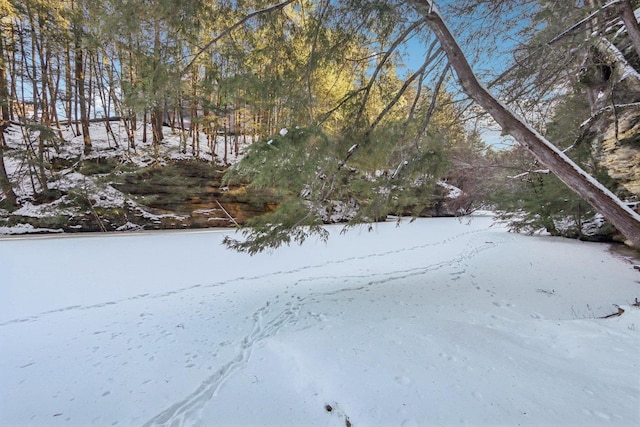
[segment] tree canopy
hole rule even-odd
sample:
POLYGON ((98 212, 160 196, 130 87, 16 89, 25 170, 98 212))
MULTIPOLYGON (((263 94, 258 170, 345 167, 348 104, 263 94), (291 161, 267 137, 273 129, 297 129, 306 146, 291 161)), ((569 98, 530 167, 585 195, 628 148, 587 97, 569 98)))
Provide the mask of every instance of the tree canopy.
MULTIPOLYGON (((547 168, 609 219, 635 244, 640 244, 639 217, 592 177, 607 178, 598 165, 588 165, 592 149, 582 147, 573 161, 560 151, 570 145, 571 135, 580 134, 580 124, 561 117, 573 105, 580 105, 587 119, 603 108, 598 94, 610 85, 612 64, 599 64, 606 56, 604 44, 628 57, 632 69, 640 56, 633 52, 637 28, 628 17, 633 5, 630 0, 573 2, 468 0, 464 2, 351 0, 217 1, 91 1, 6 0, 0 3, 4 16, 0 30, 3 123, 14 121, 38 132, 38 145, 30 145, 33 173, 43 194, 47 192, 47 149, 60 142, 59 127, 66 122, 83 135, 86 153, 92 149, 88 125, 91 118, 117 116, 127 129, 129 149, 136 150, 135 133, 141 123, 150 123, 153 145, 161 145, 165 125, 185 133, 183 151, 199 155, 201 133, 213 145, 217 135, 249 135, 257 140, 239 165, 230 169, 226 179, 278 191, 280 208, 251 222, 246 241, 228 242, 236 248, 253 251, 304 238, 311 232, 323 233, 320 225, 336 219, 351 224, 373 221, 388 215, 423 214, 438 205, 453 184, 468 197, 455 208, 463 214, 490 200, 489 176, 495 177, 500 156, 484 145, 474 124, 477 104, 537 157, 542 169, 547 168), (628 35, 620 46, 620 32, 628 35), (494 92, 486 92, 478 78, 494 92)), ((9 178, 0 166, 0 181, 6 201, 16 205, 9 178)), ((516 196, 513 208, 526 208, 525 196, 516 196)))

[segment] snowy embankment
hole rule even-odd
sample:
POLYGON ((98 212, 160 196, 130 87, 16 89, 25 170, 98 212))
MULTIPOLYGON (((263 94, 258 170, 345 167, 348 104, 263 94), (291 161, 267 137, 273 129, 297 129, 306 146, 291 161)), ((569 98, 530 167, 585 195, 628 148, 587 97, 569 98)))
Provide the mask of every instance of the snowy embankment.
MULTIPOLYGON (((74 231, 97 229, 120 230, 137 229, 162 223, 162 219, 172 218, 177 228, 185 226, 186 217, 179 212, 156 213, 146 205, 141 194, 131 194, 117 189, 129 174, 149 168, 183 162, 192 161, 208 165, 217 165, 220 169, 238 162, 249 145, 258 138, 254 135, 219 135, 210 141, 204 132, 198 132, 198 148, 192 146, 192 139, 186 131, 164 127, 165 137, 161 144, 154 145, 151 140, 143 143, 144 127, 139 125, 135 133, 135 148, 131 147, 123 123, 119 121, 102 123, 91 123, 90 130, 92 149, 85 155, 83 136, 75 132, 75 126, 62 125, 56 143, 47 144, 43 156, 47 161, 45 168, 48 191, 59 194, 53 199, 43 203, 41 199, 43 189, 36 178, 39 173, 31 159, 38 156, 33 151, 33 143, 39 136, 39 131, 29 131, 23 127, 13 124, 4 132, 8 148, 4 152, 4 159, 10 183, 18 199, 19 208, 10 211, 0 208, 0 235, 74 231), (110 132, 104 127, 109 124, 110 132)), ((171 187, 165 186, 156 190, 165 196, 171 187)), ((0 193, 0 201, 4 200, 4 194, 0 193)), ((147 123, 147 134, 152 134, 147 123)), ((195 214, 208 214, 196 210, 195 214)), ((212 215, 212 220, 221 218, 212 215)), ((212 177, 208 184, 215 181, 212 177)))
POLYGON ((610 253, 605 245, 508 233, 486 216, 469 221, 446 218, 420 220, 397 227, 392 223, 377 224, 371 233, 355 230, 341 236, 336 226, 327 245, 312 242, 253 257, 227 251, 219 245, 225 233, 213 231, 129 235, 0 240, 0 343, 0 424, 11 426, 103 426, 262 425, 283 426, 522 425, 625 426, 640 425, 640 309, 630 305, 640 296, 639 273, 630 261, 610 253), (626 311, 619 317, 599 319, 617 310, 616 303, 626 311))

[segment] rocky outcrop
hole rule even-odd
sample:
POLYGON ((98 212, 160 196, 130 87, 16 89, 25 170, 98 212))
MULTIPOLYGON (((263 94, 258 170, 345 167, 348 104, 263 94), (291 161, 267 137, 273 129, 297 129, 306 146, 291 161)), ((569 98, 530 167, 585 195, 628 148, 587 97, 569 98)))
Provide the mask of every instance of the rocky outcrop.
POLYGON ((225 227, 244 224, 249 218, 274 210, 277 206, 276 197, 269 192, 248 191, 246 186, 224 186, 222 182, 223 172, 208 162, 195 161, 179 161, 163 167, 145 169, 133 174, 126 175, 118 182, 111 185, 137 200, 144 208, 138 210, 136 222, 146 222, 145 228, 192 228, 225 227))
POLYGON ((598 64, 588 68, 582 80, 594 93, 593 116, 583 124, 581 141, 589 141, 598 163, 606 169, 611 177, 617 180, 624 189, 633 195, 640 196, 640 75, 614 44, 602 38, 593 47, 593 63, 598 64), (593 74, 601 77, 594 82, 593 74), (592 70, 597 67, 597 73, 592 70))
POLYGON ((75 165, 82 173, 66 169, 66 164, 60 164, 59 168, 65 168, 64 175, 56 182, 65 189, 52 191, 56 200, 34 200, 27 203, 21 208, 12 212, 0 210, 0 228, 11 229, 21 225, 39 232, 62 231, 66 232, 105 231, 231 227, 244 224, 251 218, 273 210, 277 207, 277 199, 271 192, 250 190, 244 185, 225 186, 221 180, 225 170, 211 163, 198 160, 186 160, 170 161, 161 166, 151 166, 140 168, 128 168, 128 172, 116 171, 119 162, 117 158, 105 158, 79 161, 75 165))
POLYGON ((615 113, 608 114, 600 135, 595 141, 594 147, 602 166, 606 168, 610 176, 618 181, 627 191, 636 196, 640 195, 640 106, 621 109, 615 113), (605 122, 609 122, 608 127, 605 122))

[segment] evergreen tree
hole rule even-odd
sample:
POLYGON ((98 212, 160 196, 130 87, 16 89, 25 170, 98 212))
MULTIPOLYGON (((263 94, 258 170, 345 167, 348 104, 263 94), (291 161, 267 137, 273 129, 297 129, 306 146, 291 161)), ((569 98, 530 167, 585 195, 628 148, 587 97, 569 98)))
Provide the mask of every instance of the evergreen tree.
MULTIPOLYGON (((520 149, 506 154, 513 167, 508 176, 504 177, 505 182, 493 196, 493 204, 502 211, 501 217, 508 220, 512 228, 518 231, 533 232, 543 229, 551 234, 584 239, 603 238, 606 230, 597 230, 590 227, 596 218, 596 212, 591 206, 563 184, 560 180, 540 165, 529 155, 520 149)), ((555 109, 555 113, 552 119, 547 125, 547 136, 554 141, 579 165, 602 183, 613 190, 619 190, 619 186, 599 164, 598 159, 594 156, 593 147, 580 140, 579 130, 582 118, 589 115, 590 107, 587 99, 578 93, 566 96, 555 109)))
MULTIPOLYGON (((399 46, 420 29, 423 23, 405 19, 411 10, 403 7, 392 8, 386 3, 358 1, 326 7, 317 19, 329 27, 321 33, 315 28, 311 40, 327 40, 329 45, 315 45, 309 55, 300 55, 301 47, 292 52, 305 62, 307 84, 300 85, 311 100, 323 99, 312 81, 326 82, 321 87, 344 88, 328 99, 329 115, 309 115, 322 118, 308 126, 287 130, 286 134, 273 136, 254 145, 240 164, 230 170, 227 180, 242 180, 257 188, 278 188, 283 201, 275 212, 252 220, 245 241, 228 241, 233 248, 255 252, 293 240, 302 241, 309 233, 322 232, 322 222, 348 221, 347 225, 373 221, 391 214, 428 214, 443 191, 437 182, 453 172, 446 156, 453 146, 462 147, 468 140, 463 126, 457 119, 462 113, 443 86, 448 71, 441 51, 430 50, 421 69, 404 79, 398 77, 397 68, 401 60, 399 46), (342 73, 328 72, 346 63, 358 65, 348 81, 342 73), (424 87, 425 81, 439 81, 432 91, 424 87), (332 44, 334 33, 342 43, 332 44), (353 50, 346 49, 348 39, 353 43, 353 50)), ((308 108, 312 111, 325 103, 310 102, 308 108)))

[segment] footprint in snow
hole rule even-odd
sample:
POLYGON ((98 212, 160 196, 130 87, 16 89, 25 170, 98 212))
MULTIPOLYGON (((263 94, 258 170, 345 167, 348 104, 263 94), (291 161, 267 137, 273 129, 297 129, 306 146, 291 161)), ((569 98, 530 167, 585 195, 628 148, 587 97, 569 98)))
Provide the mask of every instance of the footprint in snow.
POLYGON ((398 384, 403 385, 407 385, 411 383, 411 379, 406 376, 398 376, 394 379, 398 384))

